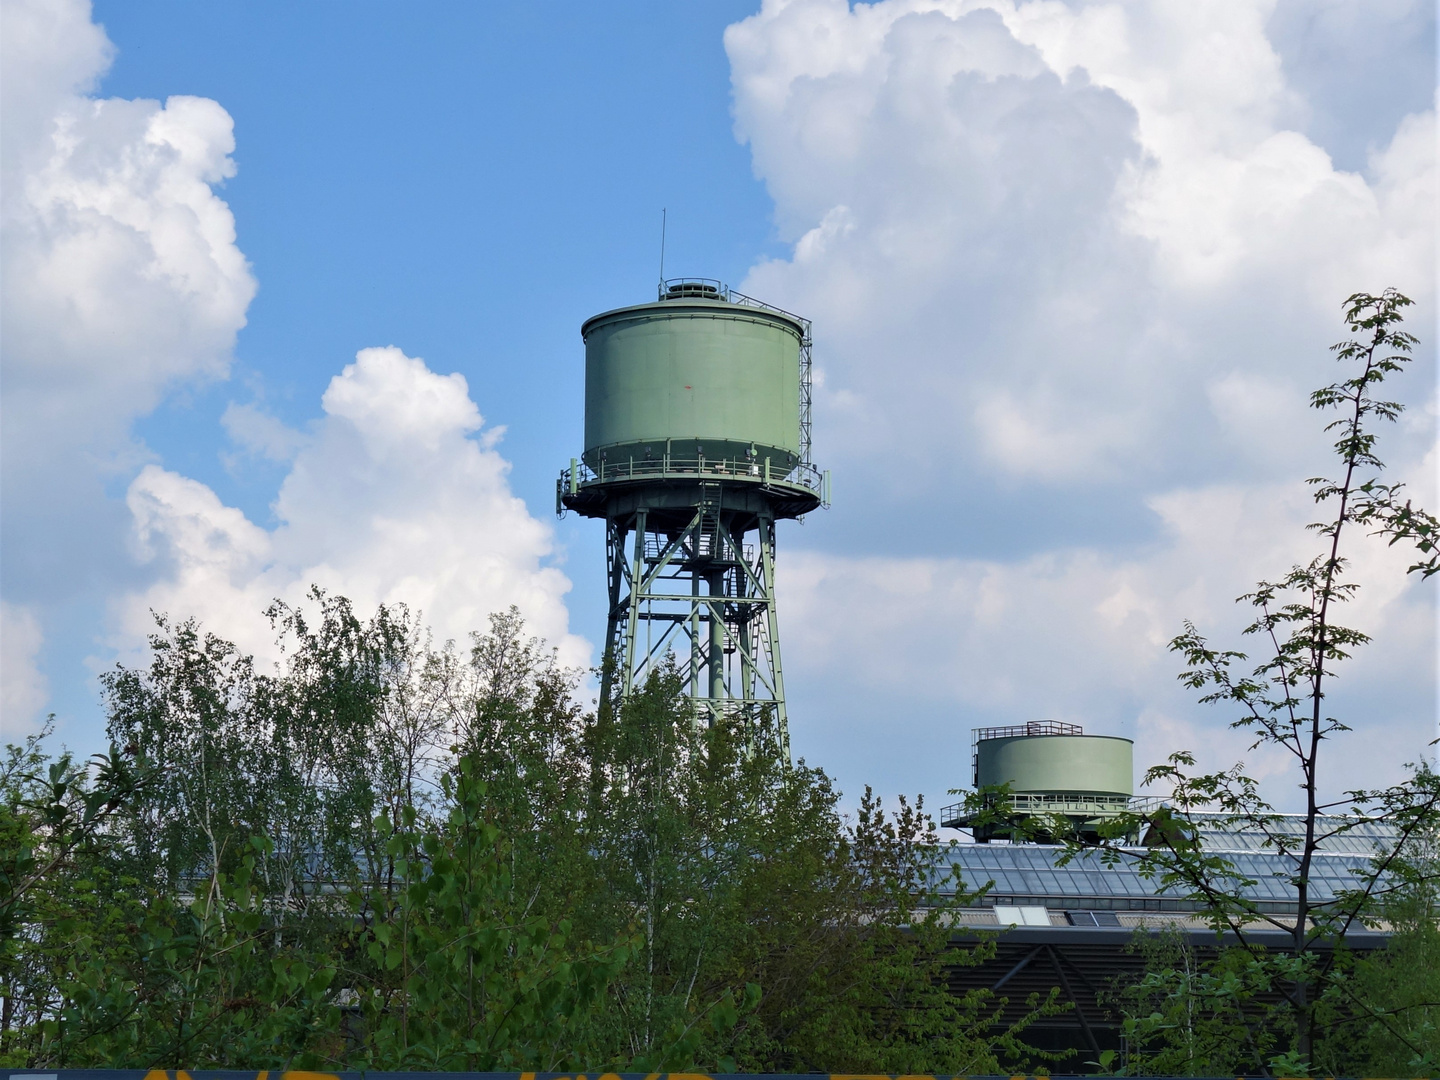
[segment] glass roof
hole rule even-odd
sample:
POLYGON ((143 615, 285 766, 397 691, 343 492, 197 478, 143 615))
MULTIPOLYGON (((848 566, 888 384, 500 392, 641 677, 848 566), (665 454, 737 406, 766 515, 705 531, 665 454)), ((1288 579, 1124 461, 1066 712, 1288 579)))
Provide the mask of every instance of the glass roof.
MULTIPOLYGON (((1163 908, 1192 907, 1183 888, 1163 889, 1157 880, 1142 877, 1135 866, 1144 849, 1126 849, 1117 865, 1105 866, 1098 851, 1085 851, 1063 866, 1057 865, 1066 848, 1049 844, 958 844, 944 853, 937 873, 947 876, 948 866, 957 867, 967 888, 976 889, 993 882, 986 899, 991 902, 1019 897, 1049 902, 1051 906, 1084 906, 1147 909, 1164 900, 1163 908)), ((1299 860, 1278 852, 1236 847, 1224 851, 1240 876, 1254 882, 1243 887, 1236 883, 1236 891, 1266 909, 1275 909, 1295 903, 1293 879, 1299 860)), ((1371 870, 1374 847, 1362 852, 1328 852, 1316 855, 1311 867, 1311 895, 1322 903, 1338 891, 1358 885, 1357 874, 1371 870)))
MULTIPOLYGON (((1214 813, 1193 813, 1188 815, 1198 828, 1205 847, 1212 852, 1273 851, 1291 847, 1285 840, 1294 840, 1297 847, 1304 840, 1305 818, 1301 815, 1276 815, 1265 822, 1268 836, 1254 825, 1229 815, 1214 813)), ((1320 849, 1325 852, 1357 854, 1371 856, 1391 851, 1398 839, 1398 832, 1393 825, 1371 820, 1324 815, 1316 820, 1320 849)))

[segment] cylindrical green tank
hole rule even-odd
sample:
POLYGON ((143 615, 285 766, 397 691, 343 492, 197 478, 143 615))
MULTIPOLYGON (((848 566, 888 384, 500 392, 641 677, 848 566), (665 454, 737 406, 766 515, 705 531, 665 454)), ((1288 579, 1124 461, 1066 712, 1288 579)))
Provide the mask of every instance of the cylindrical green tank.
POLYGON ((669 299, 603 313, 587 320, 581 329, 586 348, 585 463, 593 470, 623 467, 627 461, 728 461, 763 466, 766 458, 780 477, 800 461, 800 346, 805 332, 798 321, 779 312, 709 299, 669 299))
POLYGON ((1129 796, 1133 794, 1133 741, 1117 737, 1081 735, 1020 735, 1011 737, 984 739, 975 744, 977 759, 977 779, 981 787, 1008 783, 1014 794, 1095 794, 1129 796))

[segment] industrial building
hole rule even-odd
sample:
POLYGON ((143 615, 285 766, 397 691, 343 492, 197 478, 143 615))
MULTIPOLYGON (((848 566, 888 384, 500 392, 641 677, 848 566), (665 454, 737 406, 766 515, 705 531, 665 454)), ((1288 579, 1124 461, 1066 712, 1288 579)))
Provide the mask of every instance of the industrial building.
MULTIPOLYGON (((1046 1048, 1087 1047, 1094 1053, 1120 1047, 1120 1027, 1109 998, 1119 984, 1139 976, 1144 960, 1132 947, 1136 930, 1174 928, 1200 957, 1214 953, 1234 936, 1218 936, 1184 890, 1142 875, 1138 864, 1153 836, 1132 836, 1112 862, 1095 847, 1065 860, 1069 848, 1023 824, 1037 815, 1060 816, 1079 837, 1095 836, 1101 822, 1122 813, 1152 810, 1161 800, 1133 796, 1132 743, 1126 739, 1085 734, 1079 725, 1040 721, 1016 727, 976 729, 971 743, 971 780, 975 790, 1008 787, 997 816, 994 800, 974 799, 942 808, 939 825, 960 831, 961 841, 946 849, 935 872, 943 890, 985 891, 960 917, 957 933, 963 938, 985 932, 999 933, 996 958, 980 966, 952 970, 951 983, 957 992, 984 987, 1008 998, 1007 1019, 1023 1015, 1026 997, 1058 987, 1071 1009, 1040 1021, 1026 1037, 1046 1048)), ((1232 814, 1188 813, 1205 853, 1224 857, 1236 871, 1234 889, 1261 913, 1292 917, 1298 909, 1294 883, 1299 861, 1232 814)), ((1309 873, 1312 900, 1323 903, 1356 884, 1356 872, 1369 872, 1377 855, 1392 851, 1398 838, 1392 825, 1345 820, 1346 830, 1323 841, 1309 873)), ((1346 937, 1347 948, 1382 948, 1388 935, 1357 925, 1346 937)), ((1304 818, 1280 814, 1270 825, 1270 833, 1304 839, 1304 818)), ((1248 937, 1283 952, 1289 941, 1279 930, 1258 930, 1248 937)), ((1335 817, 1322 823, 1322 834, 1343 823, 1335 817)))

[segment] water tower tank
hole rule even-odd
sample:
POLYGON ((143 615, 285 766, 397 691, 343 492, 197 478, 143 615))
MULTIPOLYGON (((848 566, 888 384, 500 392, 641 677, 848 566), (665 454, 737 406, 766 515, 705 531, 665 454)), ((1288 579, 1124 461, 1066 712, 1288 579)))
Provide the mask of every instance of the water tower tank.
POLYGON ((1013 793, 1031 795, 1056 795, 1068 793, 1094 795, 1129 796, 1133 794, 1133 741, 1118 737, 1076 734, 1027 735, 980 739, 976 744, 976 762, 979 787, 1009 784, 1013 793))
POLYGON ((786 476, 801 457, 801 347, 806 331, 798 319, 772 309, 742 306, 700 294, 623 308, 598 315, 582 324, 586 366, 584 463, 595 472, 625 468, 629 462, 658 462, 664 459, 750 464, 770 460, 773 475, 786 476))
POLYGON ((1104 822, 1128 811, 1133 793, 1133 744, 1130 739, 1085 734, 1081 725, 1043 719, 1012 727, 974 729, 972 743, 972 779, 979 798, 942 809, 941 825, 969 829, 980 843, 996 838, 1054 839, 1056 822, 1063 822, 1066 833, 1094 837, 1104 822), (1006 795, 985 793, 1004 784, 1009 789, 1006 795))

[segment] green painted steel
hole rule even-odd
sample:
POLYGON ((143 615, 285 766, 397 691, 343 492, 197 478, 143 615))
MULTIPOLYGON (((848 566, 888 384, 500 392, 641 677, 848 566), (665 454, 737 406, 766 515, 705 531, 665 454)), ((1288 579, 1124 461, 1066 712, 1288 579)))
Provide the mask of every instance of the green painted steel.
POLYGON ((1005 738, 983 739, 976 744, 979 784, 983 787, 1008 783, 1016 794, 1088 794, 1126 796, 1133 795, 1133 741, 1117 737, 1081 735, 1025 735, 1005 738))
POLYGON ((623 471, 629 463, 659 462, 665 458, 760 463, 768 461, 782 477, 801 461, 801 347, 805 330, 798 320, 776 311, 710 300, 668 300, 614 310, 591 318, 581 328, 586 350, 585 464, 593 470, 623 471))
POLYGON ((697 723, 741 725, 756 733, 773 727, 780 753, 789 754, 775 587, 776 523, 828 505, 829 477, 810 462, 811 339, 809 321, 702 278, 661 282, 660 300, 599 314, 581 326, 587 356, 584 452, 557 479, 556 510, 605 519, 609 610, 601 693, 606 700, 628 697, 659 664, 675 662, 687 687, 697 723))
POLYGON ((610 555, 610 614, 606 648, 614 663, 605 671, 603 693, 608 696, 612 681, 622 699, 643 683, 654 664, 674 653, 693 704, 697 721, 709 725, 721 722, 755 723, 767 711, 777 727, 784 754, 788 755, 783 678, 779 654, 774 585, 775 519, 763 510, 758 514, 725 508, 722 485, 707 485, 684 524, 663 510, 641 507, 633 513, 609 518, 606 544, 610 555), (746 537, 758 541, 758 551, 747 551, 746 537))

